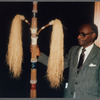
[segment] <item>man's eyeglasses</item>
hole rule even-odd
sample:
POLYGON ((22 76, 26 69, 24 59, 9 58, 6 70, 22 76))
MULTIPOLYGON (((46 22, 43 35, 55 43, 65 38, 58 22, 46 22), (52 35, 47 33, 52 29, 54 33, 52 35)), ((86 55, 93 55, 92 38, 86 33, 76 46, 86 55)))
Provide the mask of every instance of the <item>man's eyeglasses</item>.
POLYGON ((85 34, 84 32, 80 33, 79 34, 79 35, 85 37, 90 34, 94 33, 93 32, 85 34))

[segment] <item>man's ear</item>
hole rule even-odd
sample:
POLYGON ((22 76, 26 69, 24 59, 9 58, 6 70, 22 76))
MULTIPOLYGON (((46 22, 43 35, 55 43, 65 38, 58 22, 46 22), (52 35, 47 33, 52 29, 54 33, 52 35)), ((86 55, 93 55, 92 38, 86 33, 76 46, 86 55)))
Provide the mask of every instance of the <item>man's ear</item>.
POLYGON ((96 37, 96 33, 92 33, 92 39, 94 40, 96 37))

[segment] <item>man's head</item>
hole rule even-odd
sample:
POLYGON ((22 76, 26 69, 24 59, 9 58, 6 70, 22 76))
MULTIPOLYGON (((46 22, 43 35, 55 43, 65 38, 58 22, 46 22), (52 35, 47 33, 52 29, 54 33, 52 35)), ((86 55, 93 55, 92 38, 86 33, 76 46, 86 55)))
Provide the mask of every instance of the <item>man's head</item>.
POLYGON ((93 43, 97 38, 98 36, 98 29, 96 25, 95 24, 91 24, 87 23, 88 24, 83 24, 79 29, 79 34, 77 38, 78 38, 78 41, 79 45, 84 46, 82 47, 87 47, 93 43))

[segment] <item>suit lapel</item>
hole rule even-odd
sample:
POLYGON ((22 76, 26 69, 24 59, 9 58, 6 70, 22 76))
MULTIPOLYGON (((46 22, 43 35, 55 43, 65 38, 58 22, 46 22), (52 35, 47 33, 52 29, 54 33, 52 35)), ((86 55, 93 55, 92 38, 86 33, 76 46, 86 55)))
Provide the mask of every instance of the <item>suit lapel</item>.
POLYGON ((80 71, 90 63, 93 58, 97 55, 97 51, 96 48, 97 48, 95 44, 94 45, 92 49, 84 63, 80 71))

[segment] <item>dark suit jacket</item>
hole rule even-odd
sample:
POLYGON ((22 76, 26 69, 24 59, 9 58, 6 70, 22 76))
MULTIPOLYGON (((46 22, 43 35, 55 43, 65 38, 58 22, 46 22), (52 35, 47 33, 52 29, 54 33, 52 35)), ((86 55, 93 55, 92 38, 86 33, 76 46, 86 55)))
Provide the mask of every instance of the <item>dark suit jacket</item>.
MULTIPOLYGON (((69 74, 68 87, 69 88, 65 89, 64 93, 64 97, 69 98, 73 98, 73 93, 75 92, 76 94, 76 98, 96 98, 100 97, 100 48, 95 45, 94 46, 91 51, 84 63, 82 67, 82 68, 78 74, 77 73, 78 58, 78 54, 79 52, 80 46, 75 46, 71 48, 69 52, 65 57, 65 63, 64 67, 66 68, 69 67, 69 74)), ((48 61, 47 63, 47 57, 43 54, 39 57, 38 61, 46 65, 47 65, 48 61)))

